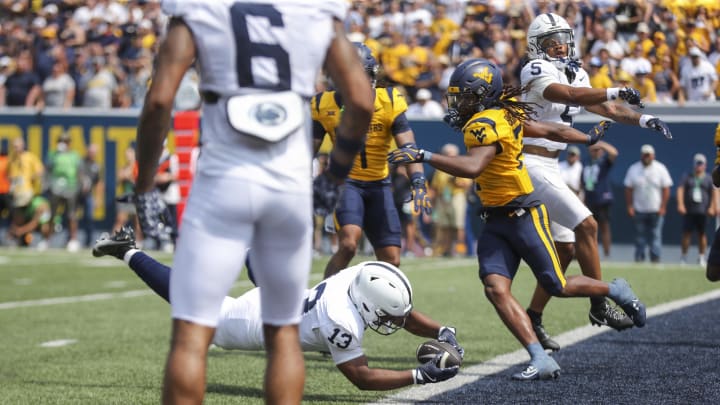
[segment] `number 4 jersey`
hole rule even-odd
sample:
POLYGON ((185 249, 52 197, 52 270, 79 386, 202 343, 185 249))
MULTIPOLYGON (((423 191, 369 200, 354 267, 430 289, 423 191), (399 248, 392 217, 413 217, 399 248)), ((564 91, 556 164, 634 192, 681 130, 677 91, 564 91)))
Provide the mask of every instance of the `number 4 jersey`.
MULTIPOLYGON (((348 288, 364 264, 361 263, 343 270, 306 291, 303 309, 303 316, 299 326, 302 351, 311 352, 329 352, 335 364, 343 363, 363 355, 362 342, 365 329, 364 322, 348 295, 348 288)), ((260 310, 260 298, 259 289, 255 288, 237 298, 226 297, 223 302, 219 321, 213 341, 215 345, 225 349, 260 350, 264 348, 260 310)))
MULTIPOLYGON (((574 81, 570 82, 565 72, 560 70, 551 63, 541 59, 534 59, 524 65, 521 72, 521 86, 529 86, 528 92, 525 94, 524 101, 535 103, 534 108, 536 113, 534 117, 537 121, 561 123, 572 126, 573 122, 573 116, 578 114, 582 111, 582 107, 555 103, 544 99, 543 94, 546 88, 553 83, 558 83, 575 87, 591 87, 587 72, 580 67, 575 74, 574 81)), ((540 138, 525 138, 524 143, 530 145, 537 145, 553 150, 562 150, 566 148, 567 144, 540 138)))

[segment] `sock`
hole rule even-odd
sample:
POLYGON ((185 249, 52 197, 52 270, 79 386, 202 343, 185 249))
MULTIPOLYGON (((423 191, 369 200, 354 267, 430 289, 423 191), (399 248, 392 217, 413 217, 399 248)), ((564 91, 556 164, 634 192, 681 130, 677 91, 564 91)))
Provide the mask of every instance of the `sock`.
POLYGON ((537 312, 529 308, 526 311, 533 325, 538 325, 542 324, 542 313, 537 312))
POLYGON ((609 292, 608 296, 616 303, 621 304, 626 303, 631 301, 635 298, 632 293, 631 289, 627 288, 627 284, 619 285, 618 284, 616 279, 609 283, 609 292))
POLYGON ((169 292, 170 268, 159 262, 141 251, 137 250, 128 255, 132 250, 126 254, 130 268, 157 294, 169 303, 169 292))
POLYGON ((595 308, 596 307, 602 306, 605 302, 605 297, 590 297, 591 307, 595 308))
POLYGON ((529 344, 526 348, 526 349, 530 355, 531 359, 531 362, 547 356, 547 354, 544 350, 542 346, 539 342, 529 344))

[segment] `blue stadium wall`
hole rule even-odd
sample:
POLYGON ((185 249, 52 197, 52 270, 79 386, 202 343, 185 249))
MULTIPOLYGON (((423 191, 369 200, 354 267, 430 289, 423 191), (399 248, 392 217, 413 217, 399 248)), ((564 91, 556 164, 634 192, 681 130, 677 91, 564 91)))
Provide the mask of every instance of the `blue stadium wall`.
MULTIPOLYGON (((90 142, 100 145, 99 160, 104 169, 105 182, 104 201, 100 201, 94 215, 99 227, 110 228, 115 215, 112 202, 118 191, 116 181, 117 170, 124 164, 124 149, 134 145, 136 133, 137 111, 98 113, 89 110, 57 111, 47 111, 41 114, 29 113, 24 110, 5 109, 0 114, 0 146, 9 148, 9 142, 20 135, 27 140, 28 149, 44 158, 62 132, 67 131, 72 136, 72 148, 83 155, 90 142)), ((720 106, 677 109, 649 107, 647 112, 663 117, 670 125, 674 136, 674 140, 666 140, 653 131, 615 123, 605 139, 617 147, 620 153, 612 173, 615 198, 612 211, 613 239, 615 243, 631 243, 634 232, 631 222, 626 214, 622 181, 628 167, 640 157, 641 144, 648 143, 655 147, 657 160, 666 164, 676 185, 692 167, 692 158, 695 153, 704 153, 711 163, 715 157, 714 136, 720 117, 720 106)), ((437 151, 446 143, 454 143, 462 146, 462 138, 460 134, 451 130, 441 121, 429 120, 416 120, 411 122, 419 145, 428 150, 437 151)), ((681 219, 676 209, 675 196, 676 186, 673 186, 664 228, 664 244, 678 244, 680 239, 681 219)), ((576 128, 585 131, 599 118, 587 113, 576 120, 576 128)), ((476 217, 472 227, 477 231, 483 226, 476 217)), ((589 158, 587 152, 583 149, 583 159, 589 158)), ((172 133, 168 145, 173 149, 172 133)), ((708 231, 712 231, 712 225, 708 224, 708 231)))

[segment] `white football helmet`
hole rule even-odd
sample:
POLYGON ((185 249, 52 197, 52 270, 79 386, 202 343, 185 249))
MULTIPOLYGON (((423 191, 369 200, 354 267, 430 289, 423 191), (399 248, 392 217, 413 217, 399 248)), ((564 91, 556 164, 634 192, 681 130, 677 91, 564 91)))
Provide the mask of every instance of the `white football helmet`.
POLYGON ((362 267, 351 284, 348 291, 351 300, 365 322, 366 326, 383 335, 389 335, 402 328, 408 315, 412 309, 412 289, 408 279, 398 268, 388 263, 376 261, 360 263, 362 267))
POLYGON ((527 34, 527 51, 530 59, 544 59, 552 63, 559 69, 564 69, 569 60, 577 60, 577 56, 575 51, 574 36, 573 30, 564 18, 556 14, 550 13, 545 13, 537 16, 530 24, 527 34), (544 50, 550 47, 559 44, 567 44, 568 48, 568 53, 567 58, 554 58, 549 56, 544 50))

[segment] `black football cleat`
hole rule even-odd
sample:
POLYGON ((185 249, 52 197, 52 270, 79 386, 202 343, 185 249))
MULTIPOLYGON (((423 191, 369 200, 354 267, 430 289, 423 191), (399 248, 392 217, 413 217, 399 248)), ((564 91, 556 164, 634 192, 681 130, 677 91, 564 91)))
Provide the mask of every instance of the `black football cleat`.
POLYGON ((557 351, 560 350, 560 345, 555 341, 551 337, 545 330, 543 324, 538 324, 532 323, 533 329, 540 343, 545 350, 557 351))
POLYGON ((124 226, 111 236, 106 233, 102 235, 96 242, 92 250, 93 256, 98 257, 109 255, 113 256, 121 260, 123 260, 125 253, 131 249, 135 248, 134 232, 130 226, 124 226))
POLYGON ((589 319, 592 325, 602 326, 603 325, 608 326, 618 331, 630 328, 635 325, 632 319, 622 312, 617 310, 616 308, 612 306, 606 300, 600 305, 592 306, 589 313, 589 319))

